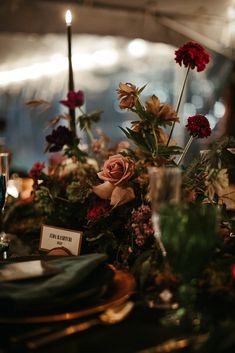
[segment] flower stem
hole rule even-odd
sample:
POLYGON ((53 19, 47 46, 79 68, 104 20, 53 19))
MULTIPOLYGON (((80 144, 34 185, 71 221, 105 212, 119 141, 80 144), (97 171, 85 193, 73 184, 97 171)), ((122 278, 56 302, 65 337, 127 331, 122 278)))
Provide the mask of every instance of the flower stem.
POLYGON ((152 123, 152 129, 155 142, 155 147, 154 156, 156 156, 158 152, 158 141, 154 125, 152 123))
POLYGON ((79 109, 83 116, 84 114, 85 116, 85 113, 81 107, 79 107, 79 109))
POLYGON ((75 109, 69 109, 70 119, 70 128, 73 135, 73 137, 75 140, 77 136, 76 129, 76 124, 75 109))
POLYGON ((190 136, 190 138, 187 143, 184 149, 182 154, 180 156, 177 162, 176 163, 177 166, 179 166, 179 165, 185 156, 188 150, 191 145, 193 140, 193 136, 190 136))
MULTIPOLYGON (((188 67, 183 84, 179 98, 177 103, 176 112, 178 115, 179 110, 183 95, 185 87, 189 73, 190 69, 190 67, 188 67)), ((168 146, 174 130, 175 124, 175 122, 173 122, 172 126, 166 146, 168 146)))
POLYGON ((85 130, 86 128, 86 132, 88 136, 89 137, 91 142, 93 141, 94 137, 90 128, 88 126, 87 128, 87 124, 85 130))

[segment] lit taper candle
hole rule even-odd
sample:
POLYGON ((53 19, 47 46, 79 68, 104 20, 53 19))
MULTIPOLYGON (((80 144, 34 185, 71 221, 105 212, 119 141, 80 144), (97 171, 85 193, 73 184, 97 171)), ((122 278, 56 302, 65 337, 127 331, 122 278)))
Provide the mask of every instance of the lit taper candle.
MULTIPOLYGON (((74 81, 73 76, 72 57, 72 33, 71 29, 72 19, 72 15, 70 10, 67 10, 65 15, 65 19, 67 27, 68 48, 68 66, 69 70, 68 85, 68 90, 70 91, 74 91, 74 81)), ((75 109, 69 109, 70 119, 70 127, 72 132, 75 137, 76 135, 76 124, 75 113, 75 109)))
POLYGON ((66 12, 65 19, 67 27, 67 31, 68 47, 68 58, 69 72, 69 76, 68 85, 69 91, 73 91, 74 89, 73 71, 72 62, 72 40, 71 29, 72 19, 72 15, 70 10, 67 10, 66 12))

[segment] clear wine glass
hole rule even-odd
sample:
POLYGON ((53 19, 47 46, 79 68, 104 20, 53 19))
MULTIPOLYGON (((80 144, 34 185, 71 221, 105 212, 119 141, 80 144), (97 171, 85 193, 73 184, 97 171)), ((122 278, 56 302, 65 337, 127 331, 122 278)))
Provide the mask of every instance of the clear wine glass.
POLYGON ((0 209, 1 221, 0 228, 1 226, 0 233, 0 253, 4 260, 5 259, 7 258, 7 251, 9 246, 9 242, 3 226, 3 219, 5 206, 7 195, 7 185, 9 178, 9 153, 5 152, 1 152, 0 155, 0 209))
POLYGON ((150 180, 150 195, 152 206, 152 219, 154 230, 154 234, 158 245, 162 253, 163 257, 166 257, 167 251, 163 243, 161 234, 160 217, 160 212, 162 208, 167 207, 178 204, 181 198, 181 169, 174 167, 151 167, 148 169, 150 180))

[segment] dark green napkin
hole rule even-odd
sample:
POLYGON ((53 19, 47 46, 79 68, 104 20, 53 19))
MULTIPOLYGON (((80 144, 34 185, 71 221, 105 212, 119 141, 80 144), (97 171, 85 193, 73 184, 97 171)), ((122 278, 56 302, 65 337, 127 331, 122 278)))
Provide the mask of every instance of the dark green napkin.
POLYGON ((15 282, 0 282, 0 301, 3 311, 5 311, 4 305, 12 305, 18 308, 23 307, 45 303, 45 307, 49 303, 57 300, 61 296, 66 298, 66 293, 77 292, 82 288, 83 283, 86 282, 87 278, 90 278, 92 273, 101 272, 100 269, 107 262, 107 256, 104 254, 89 254, 76 257, 68 257, 53 259, 49 263, 63 270, 62 272, 47 278, 38 278, 15 282))

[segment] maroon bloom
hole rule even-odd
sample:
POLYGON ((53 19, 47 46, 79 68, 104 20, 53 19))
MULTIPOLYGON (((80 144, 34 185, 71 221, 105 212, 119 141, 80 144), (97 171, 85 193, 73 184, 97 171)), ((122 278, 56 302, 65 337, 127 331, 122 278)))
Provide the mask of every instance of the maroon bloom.
POLYGON ((211 130, 210 125, 208 119, 204 116, 199 114, 194 116, 188 117, 188 122, 186 126, 187 129, 193 137, 200 138, 205 138, 211 135, 211 130))
POLYGON ((63 126, 58 126, 57 129, 54 129, 51 134, 46 136, 46 140, 49 144, 49 152, 56 152, 62 150, 62 149, 64 146, 65 145, 70 145, 72 140, 72 132, 67 127, 63 126))
POLYGON ((33 189, 37 189, 38 185, 38 181, 40 178, 42 174, 42 170, 45 168, 45 162, 36 162, 33 166, 29 172, 29 177, 33 179, 33 189))
POLYGON ((101 201, 97 203, 91 208, 87 211, 87 216, 86 216, 89 221, 94 221, 98 218, 102 216, 107 212, 110 207, 110 203, 105 200, 101 200, 101 201))
POLYGON ((84 92, 80 90, 76 92, 74 91, 69 91, 69 93, 67 95, 67 100, 62 100, 59 102, 71 109, 75 109, 77 107, 81 107, 84 103, 84 92))
POLYGON ((210 58, 209 56, 201 45, 195 42, 190 41, 185 44, 175 51, 175 61, 181 66, 183 62, 184 67, 189 67, 193 70, 196 66, 198 72, 203 71, 208 63, 210 58))

